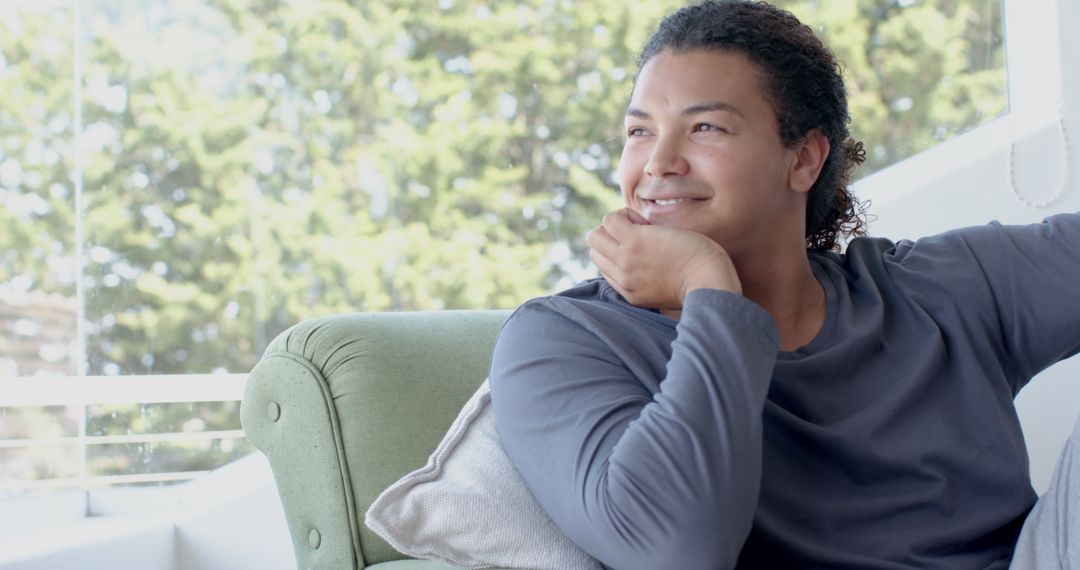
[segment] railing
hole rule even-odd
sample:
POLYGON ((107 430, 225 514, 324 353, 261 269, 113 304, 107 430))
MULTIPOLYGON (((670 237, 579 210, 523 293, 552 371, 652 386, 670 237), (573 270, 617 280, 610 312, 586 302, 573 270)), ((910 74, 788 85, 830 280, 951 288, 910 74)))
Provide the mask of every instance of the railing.
POLYGON ((78 477, 29 480, 0 481, 0 495, 41 489, 79 487, 85 489, 92 487, 136 483, 155 483, 190 480, 197 477, 206 471, 185 471, 89 476, 86 463, 88 447, 97 445, 210 440, 239 440, 245 438, 242 430, 213 430, 209 431, 113 435, 86 435, 85 420, 88 406, 106 404, 136 404, 240 401, 247 374, 197 374, 193 375, 166 375, 24 378, 12 380, 0 380, 0 408, 52 406, 77 406, 81 411, 83 420, 79 435, 72 437, 0 439, 0 450, 68 446, 79 448, 78 477))

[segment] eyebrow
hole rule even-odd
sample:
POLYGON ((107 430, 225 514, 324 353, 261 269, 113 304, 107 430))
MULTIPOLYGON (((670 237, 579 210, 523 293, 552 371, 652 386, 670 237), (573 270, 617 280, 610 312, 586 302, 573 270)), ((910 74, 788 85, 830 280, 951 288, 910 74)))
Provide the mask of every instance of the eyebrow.
MULTIPOLYGON (((731 113, 743 118, 747 118, 738 108, 728 103, 721 101, 714 101, 695 105, 685 108, 680 114, 684 116, 689 116, 716 111, 723 111, 731 113)), ((633 107, 628 107, 624 115, 646 119, 650 119, 652 117, 643 110, 633 107)))

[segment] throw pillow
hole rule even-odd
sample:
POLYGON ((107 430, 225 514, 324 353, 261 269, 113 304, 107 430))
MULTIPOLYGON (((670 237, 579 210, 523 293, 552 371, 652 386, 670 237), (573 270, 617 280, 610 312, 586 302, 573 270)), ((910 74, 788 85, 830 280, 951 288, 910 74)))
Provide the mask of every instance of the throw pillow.
POLYGON ((602 566, 570 541, 555 525, 542 509, 503 450, 495 426, 489 386, 486 380, 465 405, 424 467, 408 474, 381 493, 366 513, 365 524, 397 550, 412 557, 438 561, 469 569, 500 567, 545 570, 601 570, 602 566))

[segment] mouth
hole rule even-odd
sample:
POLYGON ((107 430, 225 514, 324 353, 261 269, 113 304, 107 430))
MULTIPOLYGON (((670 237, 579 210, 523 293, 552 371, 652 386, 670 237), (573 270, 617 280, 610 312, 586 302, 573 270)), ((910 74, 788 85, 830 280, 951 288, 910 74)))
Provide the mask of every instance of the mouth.
POLYGON ((676 198, 674 199, 667 199, 649 200, 645 201, 659 206, 670 206, 680 204, 688 200, 688 198, 676 198))
POLYGON ((671 216, 675 216, 699 203, 702 203, 708 200, 702 198, 680 197, 676 198, 670 198, 656 199, 640 198, 641 202, 641 214, 647 219, 654 221, 671 216))
POLYGON ((676 198, 653 199, 641 198, 640 199, 644 206, 649 207, 670 208, 695 203, 703 202, 708 200, 704 198, 682 197, 676 198))

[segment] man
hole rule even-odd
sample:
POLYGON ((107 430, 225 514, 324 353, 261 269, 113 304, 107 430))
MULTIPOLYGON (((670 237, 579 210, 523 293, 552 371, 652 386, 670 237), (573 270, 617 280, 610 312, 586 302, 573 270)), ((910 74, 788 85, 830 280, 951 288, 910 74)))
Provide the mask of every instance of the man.
MULTIPOLYGON (((1035 373, 1080 349, 1080 215, 1061 215, 1035 226, 968 228, 908 243, 858 237, 836 254, 840 238, 861 232, 858 206, 845 187, 862 148, 848 140, 846 96, 834 55, 794 16, 766 4, 723 0, 682 9, 667 18, 643 50, 625 122, 626 143, 619 169, 626 209, 609 214, 589 236, 593 260, 604 275, 558 295, 527 302, 508 320, 496 344, 490 375, 495 413, 504 447, 542 506, 572 540, 607 566, 618 570, 676 568, 1007 568, 1035 496, 1028 479, 1027 456, 1011 398, 1035 373)), ((1058 478, 1052 486, 1053 506, 1041 509, 1022 540, 1025 564, 1075 555, 1053 520, 1069 502, 1070 485, 1058 478)))

